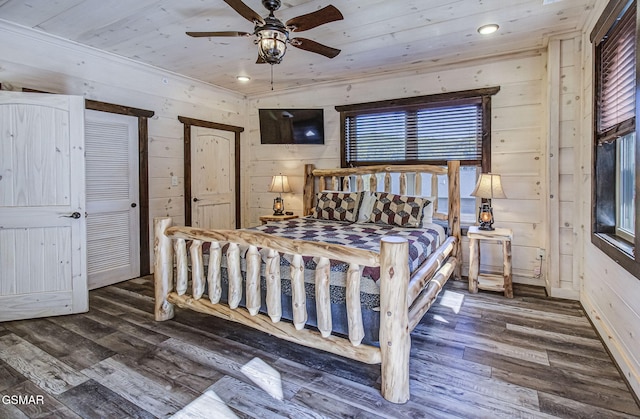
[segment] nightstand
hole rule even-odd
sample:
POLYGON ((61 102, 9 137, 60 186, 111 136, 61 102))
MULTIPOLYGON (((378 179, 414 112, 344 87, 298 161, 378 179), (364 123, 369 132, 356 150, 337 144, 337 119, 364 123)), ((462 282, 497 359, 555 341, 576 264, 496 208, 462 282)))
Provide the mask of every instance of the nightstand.
POLYGON ((271 221, 281 221, 293 219, 300 217, 297 215, 265 215, 259 217, 260 220, 263 225, 271 221))
POLYGON ((512 274, 511 243, 513 234, 512 229, 502 228, 495 228, 495 230, 480 230, 478 226, 470 226, 467 235, 469 239, 470 247, 469 276, 469 291, 473 293, 477 293, 479 289, 504 292, 505 297, 513 299, 512 274), (502 243, 503 257, 503 271, 502 275, 498 274, 479 273, 480 261, 480 240, 497 241, 502 243))

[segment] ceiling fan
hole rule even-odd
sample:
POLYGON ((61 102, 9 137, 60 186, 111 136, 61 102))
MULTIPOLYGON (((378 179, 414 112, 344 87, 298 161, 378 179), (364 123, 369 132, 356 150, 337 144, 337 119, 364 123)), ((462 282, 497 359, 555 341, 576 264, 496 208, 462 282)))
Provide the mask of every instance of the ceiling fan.
POLYGON ((339 54, 340 50, 327 46, 306 38, 289 38, 290 32, 302 32, 333 21, 342 20, 343 16, 338 9, 330 5, 316 11, 293 18, 284 23, 274 16, 274 11, 279 9, 281 5, 281 0, 262 0, 263 6, 270 12, 268 16, 263 18, 240 0, 223 0, 232 8, 246 19, 255 24, 253 33, 234 31, 195 32, 186 32, 187 35, 194 37, 242 37, 257 36, 255 42, 258 46, 259 55, 257 63, 279 64, 285 54, 287 43, 295 47, 332 58, 339 54))

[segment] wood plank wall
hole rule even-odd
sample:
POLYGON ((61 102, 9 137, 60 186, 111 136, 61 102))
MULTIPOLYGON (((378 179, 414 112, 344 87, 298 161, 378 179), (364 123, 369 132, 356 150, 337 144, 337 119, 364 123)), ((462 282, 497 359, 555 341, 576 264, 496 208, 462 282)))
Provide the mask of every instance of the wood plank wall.
MULTIPOLYGON (((2 24, 0 28, 0 65, 2 69, 0 80, 4 88, 10 86, 15 88, 26 87, 38 90, 67 94, 82 95, 89 99, 144 109, 153 110, 156 115, 148 121, 149 137, 149 172, 150 220, 157 216, 173 216, 176 224, 184 223, 183 185, 183 126, 176 117, 180 115, 234 125, 244 125, 245 100, 242 95, 231 92, 109 54, 104 53, 40 34, 30 30, 2 24), (178 186, 172 186, 170 178, 175 175, 179 178, 178 186)), ((151 231, 150 248, 153 252, 153 240, 151 231)))
POLYGON ((582 233, 581 246, 575 246, 582 252, 582 256, 573 258, 583 264, 580 294, 580 300, 590 318, 636 394, 640 395, 640 307, 640 280, 631 275, 591 243, 590 235, 591 215, 592 140, 593 112, 593 66, 592 45, 588 38, 590 33, 607 2, 599 2, 582 37, 581 72, 581 94, 584 99, 580 111, 581 134, 573 141, 576 162, 575 197, 575 207, 580 209, 580 225, 575 227, 582 233))
POLYGON ((548 49, 547 81, 549 102, 547 149, 546 154, 548 193, 547 217, 549 221, 546 243, 546 258, 543 262, 546 286, 549 294, 556 297, 578 299, 579 295, 581 273, 583 269, 580 255, 584 236, 581 226, 581 205, 574 205, 579 180, 574 174, 578 172, 580 148, 575 146, 576 139, 581 138, 580 112, 583 102, 580 90, 581 82, 580 62, 582 49, 581 33, 572 33, 550 38, 548 49))
MULTIPOLYGON (((494 86, 500 86, 502 90, 493 98, 492 125, 492 171, 502 174, 504 188, 508 199, 493 201, 497 226, 514 229, 513 256, 514 281, 518 282, 543 285, 544 279, 534 277, 534 269, 537 265, 537 249, 545 246, 546 223, 545 204, 546 172, 544 163, 546 144, 546 54, 542 50, 506 59, 447 68, 420 74, 402 74, 366 80, 355 80, 349 83, 334 83, 320 84, 311 91, 307 89, 279 91, 276 83, 274 94, 248 99, 247 137, 249 162, 245 188, 249 192, 244 221, 246 225, 258 225, 258 216, 270 213, 274 194, 266 192, 272 175, 280 173, 289 175, 293 193, 283 195, 286 209, 301 213, 303 164, 313 163, 322 168, 339 166, 339 115, 334 109, 334 105, 364 102, 494 86), (325 145, 260 145, 258 108, 287 108, 323 107, 325 111, 325 145)), ((483 244, 483 268, 498 270, 502 263, 499 245, 483 244)), ((468 263, 468 243, 466 238, 463 243, 465 265, 463 275, 468 263)))

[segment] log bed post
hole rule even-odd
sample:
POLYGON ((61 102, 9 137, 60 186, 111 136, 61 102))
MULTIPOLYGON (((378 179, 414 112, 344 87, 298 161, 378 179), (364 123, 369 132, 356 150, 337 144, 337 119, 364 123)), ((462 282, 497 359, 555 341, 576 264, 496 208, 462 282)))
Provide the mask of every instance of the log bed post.
POLYGON ((313 164, 305 164, 304 169, 304 178, 303 201, 303 217, 311 214, 313 208, 315 192, 315 179, 313 174, 314 166, 313 164))
POLYGON ((448 222, 449 234, 457 239, 452 254, 457 260, 453 275, 457 279, 461 278, 462 257, 460 215, 460 207, 461 203, 460 192, 460 161, 448 161, 447 165, 448 171, 448 222))
POLYGON ((155 320, 160 322, 174 318, 174 305, 167 301, 167 294, 172 291, 173 283, 173 247, 172 240, 165 235, 165 230, 172 225, 172 219, 169 217, 156 217, 154 220, 154 251, 155 255, 154 266, 155 300, 155 320))
POLYGON ((409 364, 411 343, 408 320, 408 310, 407 295, 410 275, 408 257, 408 241, 404 238, 388 236, 381 239, 380 254, 380 331, 379 336, 381 356, 381 394, 387 400, 394 403, 406 403, 409 399, 409 364))

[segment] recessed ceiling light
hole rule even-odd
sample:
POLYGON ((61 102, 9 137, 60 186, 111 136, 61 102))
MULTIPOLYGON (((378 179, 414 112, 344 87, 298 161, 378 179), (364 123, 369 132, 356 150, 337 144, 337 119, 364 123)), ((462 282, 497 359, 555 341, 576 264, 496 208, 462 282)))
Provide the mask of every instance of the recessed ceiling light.
POLYGON ((480 27, 476 30, 481 34, 486 35, 491 34, 495 32, 499 29, 499 25, 495 24, 488 24, 480 27))
POLYGON ((246 82, 250 81, 250 77, 246 76, 244 76, 240 75, 236 77, 238 81, 242 82, 246 82))

